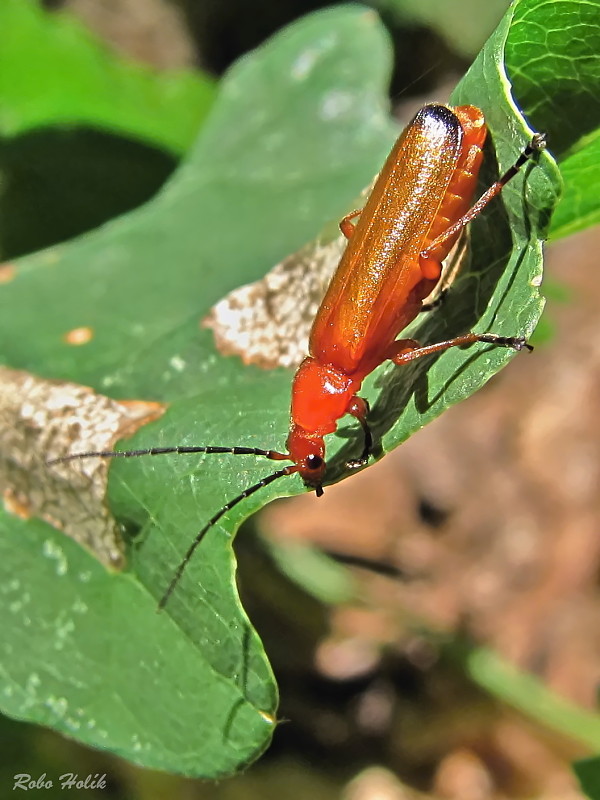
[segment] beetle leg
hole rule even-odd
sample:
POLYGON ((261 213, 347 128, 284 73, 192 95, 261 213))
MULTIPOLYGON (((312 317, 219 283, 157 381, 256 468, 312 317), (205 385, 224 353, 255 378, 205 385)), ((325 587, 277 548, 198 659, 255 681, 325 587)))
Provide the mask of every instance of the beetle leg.
POLYGON ((419 312, 429 312, 442 306, 450 289, 454 283, 465 261, 468 245, 468 234, 466 230, 463 230, 458 241, 450 255, 449 259, 445 261, 442 274, 441 279, 435 288, 428 297, 424 300, 419 312))
POLYGON ((442 273, 443 266, 441 258, 443 259, 444 255, 440 246, 440 253, 436 255, 436 251, 427 249, 421 252, 419 256, 419 266, 424 279, 438 281, 442 273))
POLYGON ((533 156, 546 148, 545 134, 536 133, 515 162, 501 177, 486 190, 470 209, 431 242, 420 254, 419 261, 422 269, 430 261, 436 262, 436 253, 444 249, 445 243, 452 239, 480 214, 489 202, 500 193, 503 188, 533 156))
POLYGON ((488 343, 509 348, 518 351, 525 349, 532 351, 533 347, 527 343, 524 337, 506 337, 491 333, 485 334, 468 333, 439 343, 423 346, 414 340, 408 339, 395 341, 388 358, 398 365, 404 364, 429 355, 444 351, 455 346, 462 346, 480 342, 488 343))
POLYGON ((351 221, 362 213, 362 209, 356 209, 343 217, 339 224, 339 228, 346 239, 350 239, 353 234, 355 230, 356 225, 351 221))
POLYGON ((391 360, 395 363, 404 363, 418 357, 413 355, 423 349, 423 345, 415 339, 400 339, 393 342, 384 360, 391 360))
POLYGON ((447 286, 438 291, 433 299, 427 302, 424 302, 419 310, 419 313, 424 313, 432 311, 442 306, 445 302, 448 293, 450 288, 451 287, 447 286))
POLYGON ((371 431, 367 421, 367 416, 369 412, 369 404, 365 399, 355 395, 350 401, 347 409, 347 413, 355 417, 359 422, 362 428, 364 436, 364 444, 363 451, 360 457, 347 462, 346 466, 351 469, 359 468, 367 463, 372 448, 373 442, 371 431))

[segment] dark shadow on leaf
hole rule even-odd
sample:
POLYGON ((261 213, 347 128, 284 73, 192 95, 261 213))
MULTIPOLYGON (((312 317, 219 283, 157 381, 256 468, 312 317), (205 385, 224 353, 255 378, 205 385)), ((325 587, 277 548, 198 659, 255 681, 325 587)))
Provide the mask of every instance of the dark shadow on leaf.
POLYGON ((0 173, 2 185, 0 196, 0 254, 3 259, 14 258, 61 242, 95 228, 103 223, 148 201, 158 190, 173 171, 177 162, 173 157, 158 149, 92 128, 66 126, 36 130, 11 138, 0 139, 0 173))
POLYGON ((249 668, 249 654, 251 647, 251 630, 249 625, 245 625, 240 641, 241 643, 241 665, 238 674, 238 678, 236 682, 239 686, 244 697, 234 703, 229 713, 223 728, 223 741, 225 742, 230 738, 236 715, 241 708, 245 705, 247 695, 249 668))

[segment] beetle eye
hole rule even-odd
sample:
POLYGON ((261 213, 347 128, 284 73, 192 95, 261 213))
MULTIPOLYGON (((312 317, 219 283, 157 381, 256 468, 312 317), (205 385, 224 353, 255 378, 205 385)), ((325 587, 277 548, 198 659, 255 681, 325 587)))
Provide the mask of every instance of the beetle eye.
POLYGON ((321 468, 323 464, 323 460, 320 456, 316 455, 309 455, 306 459, 306 465, 309 469, 314 470, 321 468))

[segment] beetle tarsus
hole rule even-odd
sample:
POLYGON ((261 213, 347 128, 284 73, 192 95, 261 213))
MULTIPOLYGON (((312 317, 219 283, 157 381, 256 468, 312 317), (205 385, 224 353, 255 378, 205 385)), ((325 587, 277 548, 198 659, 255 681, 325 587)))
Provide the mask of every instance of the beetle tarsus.
POLYGON ((479 341, 493 344, 509 348, 519 352, 526 349, 531 353, 534 349, 532 345, 530 345, 524 337, 506 337, 494 334, 483 334, 479 337, 479 341))

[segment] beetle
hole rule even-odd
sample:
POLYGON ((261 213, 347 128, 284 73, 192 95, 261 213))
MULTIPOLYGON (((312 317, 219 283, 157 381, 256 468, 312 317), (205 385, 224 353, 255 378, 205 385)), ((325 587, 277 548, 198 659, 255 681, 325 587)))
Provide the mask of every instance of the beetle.
POLYGON ((411 338, 397 338, 422 309, 423 301, 441 280, 442 264, 463 230, 545 144, 544 134, 536 134, 513 165, 471 206, 487 133, 483 111, 471 105, 452 107, 432 103, 420 109, 398 139, 378 177, 363 209, 352 211, 341 220, 340 229, 349 241, 315 318, 309 340, 309 353, 300 365, 293 380, 287 452, 245 447, 197 446, 159 447, 141 450, 77 453, 52 460, 48 464, 86 457, 126 457, 172 453, 223 453, 258 456, 291 463, 267 476, 222 506, 199 531, 183 558, 158 606, 164 607, 193 554, 209 529, 226 513, 245 498, 282 477, 298 473, 307 487, 321 497, 327 464, 325 437, 336 430, 340 419, 348 414, 359 420, 365 442, 360 457, 347 463, 349 470, 366 465, 373 445, 366 400, 358 394, 365 377, 386 360, 398 365, 454 347, 482 342, 517 350, 532 349, 522 336, 507 337, 491 333, 467 333, 436 344, 423 345, 411 338))

